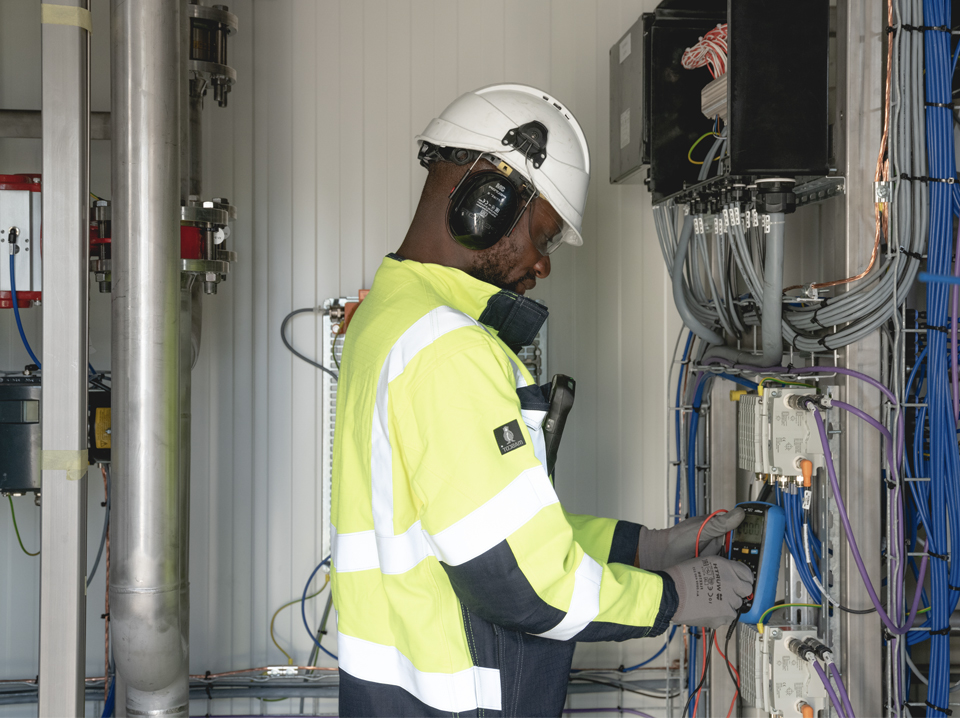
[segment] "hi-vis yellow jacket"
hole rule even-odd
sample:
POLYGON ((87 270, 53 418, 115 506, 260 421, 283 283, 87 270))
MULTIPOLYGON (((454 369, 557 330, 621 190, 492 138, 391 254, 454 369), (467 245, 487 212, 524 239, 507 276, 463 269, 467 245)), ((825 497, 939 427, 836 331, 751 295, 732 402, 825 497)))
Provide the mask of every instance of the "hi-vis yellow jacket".
POLYGON ((338 389, 331 518, 333 595, 338 614, 341 715, 559 715, 565 696, 575 641, 621 640, 662 633, 677 606, 672 579, 632 568, 640 527, 628 522, 567 514, 560 505, 546 469, 540 425, 548 404, 509 345, 531 340, 547 314, 544 307, 447 267, 418 263, 389 254, 378 271, 371 290, 353 318, 345 342, 338 389))

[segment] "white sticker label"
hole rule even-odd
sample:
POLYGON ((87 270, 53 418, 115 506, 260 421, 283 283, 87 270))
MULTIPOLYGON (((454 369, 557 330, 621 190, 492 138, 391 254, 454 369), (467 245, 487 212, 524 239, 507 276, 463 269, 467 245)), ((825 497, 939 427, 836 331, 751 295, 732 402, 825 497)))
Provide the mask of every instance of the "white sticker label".
POLYGON ((631 43, 632 33, 628 33, 619 43, 619 62, 623 63, 626 58, 630 55, 632 50, 631 43))
POLYGON ((622 112, 620 116, 620 148, 623 149, 630 144, 630 108, 628 108, 622 112))

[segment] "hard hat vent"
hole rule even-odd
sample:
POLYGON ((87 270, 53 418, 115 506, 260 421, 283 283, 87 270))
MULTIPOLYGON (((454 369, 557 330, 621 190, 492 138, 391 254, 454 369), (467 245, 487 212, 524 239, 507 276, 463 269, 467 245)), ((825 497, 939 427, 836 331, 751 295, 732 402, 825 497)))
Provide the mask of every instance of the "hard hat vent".
POLYGON ((531 121, 508 131, 502 141, 502 145, 514 147, 532 162, 534 168, 539 169, 546 158, 546 150, 548 131, 544 124, 538 121, 531 121))

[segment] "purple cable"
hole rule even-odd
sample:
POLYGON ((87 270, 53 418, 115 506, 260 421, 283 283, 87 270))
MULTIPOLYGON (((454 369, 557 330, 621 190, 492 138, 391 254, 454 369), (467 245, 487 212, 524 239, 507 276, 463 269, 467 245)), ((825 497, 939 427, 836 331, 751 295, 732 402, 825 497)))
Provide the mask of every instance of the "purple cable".
POLYGON ((920 597, 927 566, 927 555, 922 558, 919 577, 910 614, 903 627, 897 626, 889 617, 883 608, 861 557, 841 493, 825 427, 819 412, 815 411, 814 415, 824 452, 825 462, 841 520, 851 552, 868 594, 882 621, 889 631, 895 635, 903 635, 911 629, 919 608, 920 597))
POLYGON ((641 716, 645 718, 654 718, 648 714, 635 709, 625 708, 581 708, 579 709, 565 709, 561 712, 565 714, 588 713, 625 713, 633 715, 641 716))
POLYGON ((839 671, 834 661, 831 661, 827 664, 836 684, 839 695, 842 701, 847 718, 856 718, 846 689, 839 671))
POLYGON ((842 401, 837 400, 833 400, 832 405, 853 414, 879 431, 886 440, 886 446, 887 460, 892 477, 897 475, 892 449, 893 443, 893 438, 888 429, 867 413, 860 409, 842 401))
POLYGON ((817 661, 811 661, 811 664, 821 680, 832 703, 838 714, 843 718, 854 718, 851 716, 847 716, 844 710, 841 702, 831 685, 826 674, 823 669, 817 661))

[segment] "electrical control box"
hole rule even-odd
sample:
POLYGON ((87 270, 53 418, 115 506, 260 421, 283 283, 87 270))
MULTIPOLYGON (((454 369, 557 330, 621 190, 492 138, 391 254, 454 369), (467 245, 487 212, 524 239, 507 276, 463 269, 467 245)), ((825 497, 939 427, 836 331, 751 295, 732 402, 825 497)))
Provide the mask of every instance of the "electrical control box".
POLYGON ((755 707, 762 713, 790 718, 802 718, 802 713, 798 704, 802 701, 813 707, 815 716, 826 704, 826 693, 822 683, 811 666, 787 648, 786 640, 791 637, 803 640, 809 637, 817 638, 817 629, 811 626, 785 625, 766 625, 762 634, 754 624, 741 623, 738 628, 740 688, 744 706, 755 707))
POLYGON ((12 375, 14 376, 0 376, 0 494, 20 494, 33 491, 39 491, 41 482, 41 388, 39 376, 12 375))
POLYGON ((41 241, 41 188, 39 175, 0 175, 0 308, 11 308, 13 304, 11 296, 10 257, 10 238, 8 233, 11 227, 16 227, 19 233, 14 243, 13 266, 19 308, 30 308, 34 301, 40 300, 42 287, 41 241))
POLYGON ((816 394, 816 390, 811 388, 780 387, 767 389, 763 395, 746 394, 741 396, 738 403, 738 468, 757 474, 787 476, 801 476, 800 461, 805 459, 811 461, 814 470, 825 467, 823 450, 812 412, 791 406, 791 397, 816 394))
POLYGON ((663 0, 653 13, 644 14, 610 50, 611 138, 611 183, 645 181, 657 203, 698 183, 702 162, 719 127, 714 118, 722 115, 727 141, 725 157, 711 166, 707 179, 737 177, 738 184, 757 176, 795 177, 826 175, 829 162, 828 70, 829 50, 829 0, 806 0, 783 9, 764 0, 663 0), (726 27, 726 71, 715 78, 706 66, 686 70, 680 62, 685 52, 718 26, 726 27), (638 171, 648 164, 646 178, 638 171))

